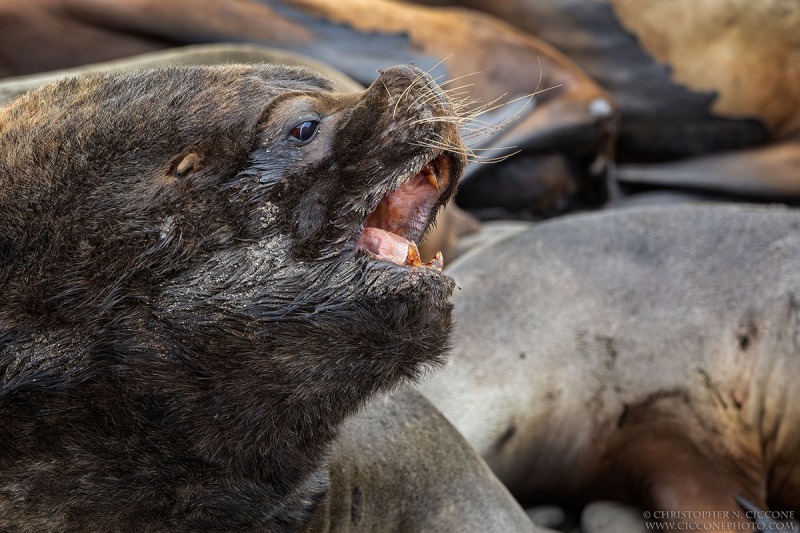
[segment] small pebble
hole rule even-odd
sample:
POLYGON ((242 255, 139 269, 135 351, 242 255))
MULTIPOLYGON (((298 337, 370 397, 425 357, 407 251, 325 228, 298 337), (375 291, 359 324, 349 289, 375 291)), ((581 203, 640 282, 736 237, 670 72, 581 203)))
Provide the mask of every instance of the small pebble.
POLYGON ((565 520, 565 513, 560 507, 554 506, 537 506, 526 509, 526 512, 531 521, 537 526, 551 528, 556 528, 562 525, 565 520))
POLYGON ((584 533, 646 533, 647 529, 640 509, 614 502, 606 501, 595 501, 585 507, 581 517, 581 528, 584 533))

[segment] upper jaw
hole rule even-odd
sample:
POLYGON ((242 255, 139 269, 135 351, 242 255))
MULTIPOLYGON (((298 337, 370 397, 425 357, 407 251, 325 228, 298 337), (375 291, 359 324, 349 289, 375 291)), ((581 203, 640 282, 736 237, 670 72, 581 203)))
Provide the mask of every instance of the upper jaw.
POLYGON ((398 185, 377 202, 364 221, 357 243, 358 247, 372 259, 408 267, 427 267, 441 271, 445 262, 440 251, 426 263, 422 261, 417 246, 439 210, 455 192, 457 178, 454 174, 454 156, 448 152, 436 151, 416 159, 414 167, 415 172, 398 181, 398 185))

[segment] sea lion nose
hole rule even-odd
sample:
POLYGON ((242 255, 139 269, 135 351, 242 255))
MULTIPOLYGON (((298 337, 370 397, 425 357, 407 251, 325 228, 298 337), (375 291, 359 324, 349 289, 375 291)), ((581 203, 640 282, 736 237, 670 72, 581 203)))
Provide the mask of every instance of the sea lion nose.
MULTIPOLYGON (((450 104, 444 92, 430 74, 413 65, 397 65, 382 71, 378 79, 373 83, 373 87, 385 92, 389 91, 390 95, 401 100, 412 93, 428 92, 437 98, 424 99, 430 103, 436 101, 450 112, 450 104)), ((409 100, 411 103, 416 97, 409 100)))
POLYGON ((415 79, 425 72, 414 65, 406 64, 404 65, 397 65, 381 71, 381 75, 383 76, 404 77, 411 80, 415 79))
POLYGON ((417 86, 426 86, 431 89, 439 88, 432 76, 414 65, 399 65, 380 71, 381 73, 376 83, 379 85, 382 83, 388 83, 400 85, 407 87, 410 85, 417 86))

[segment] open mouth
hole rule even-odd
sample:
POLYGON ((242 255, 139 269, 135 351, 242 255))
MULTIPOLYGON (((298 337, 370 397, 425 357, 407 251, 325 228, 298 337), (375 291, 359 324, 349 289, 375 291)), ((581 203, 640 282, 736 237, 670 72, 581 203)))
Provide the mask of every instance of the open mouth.
POLYGON ((438 251, 429 262, 423 263, 417 245, 432 220, 444 194, 448 191, 450 182, 449 161, 445 155, 439 155, 423 165, 420 171, 402 185, 385 196, 364 222, 364 228, 357 245, 375 259, 412 267, 429 267, 441 271, 444 265, 442 253, 438 251))

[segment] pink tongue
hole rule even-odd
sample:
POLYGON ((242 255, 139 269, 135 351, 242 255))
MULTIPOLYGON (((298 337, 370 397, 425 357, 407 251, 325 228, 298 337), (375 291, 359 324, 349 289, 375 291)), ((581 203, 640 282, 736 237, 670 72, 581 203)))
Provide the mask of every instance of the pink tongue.
POLYGON ((379 259, 389 261, 399 265, 407 264, 407 260, 419 264, 419 254, 415 243, 393 233, 374 227, 366 227, 358 241, 358 245, 376 255, 379 259))

